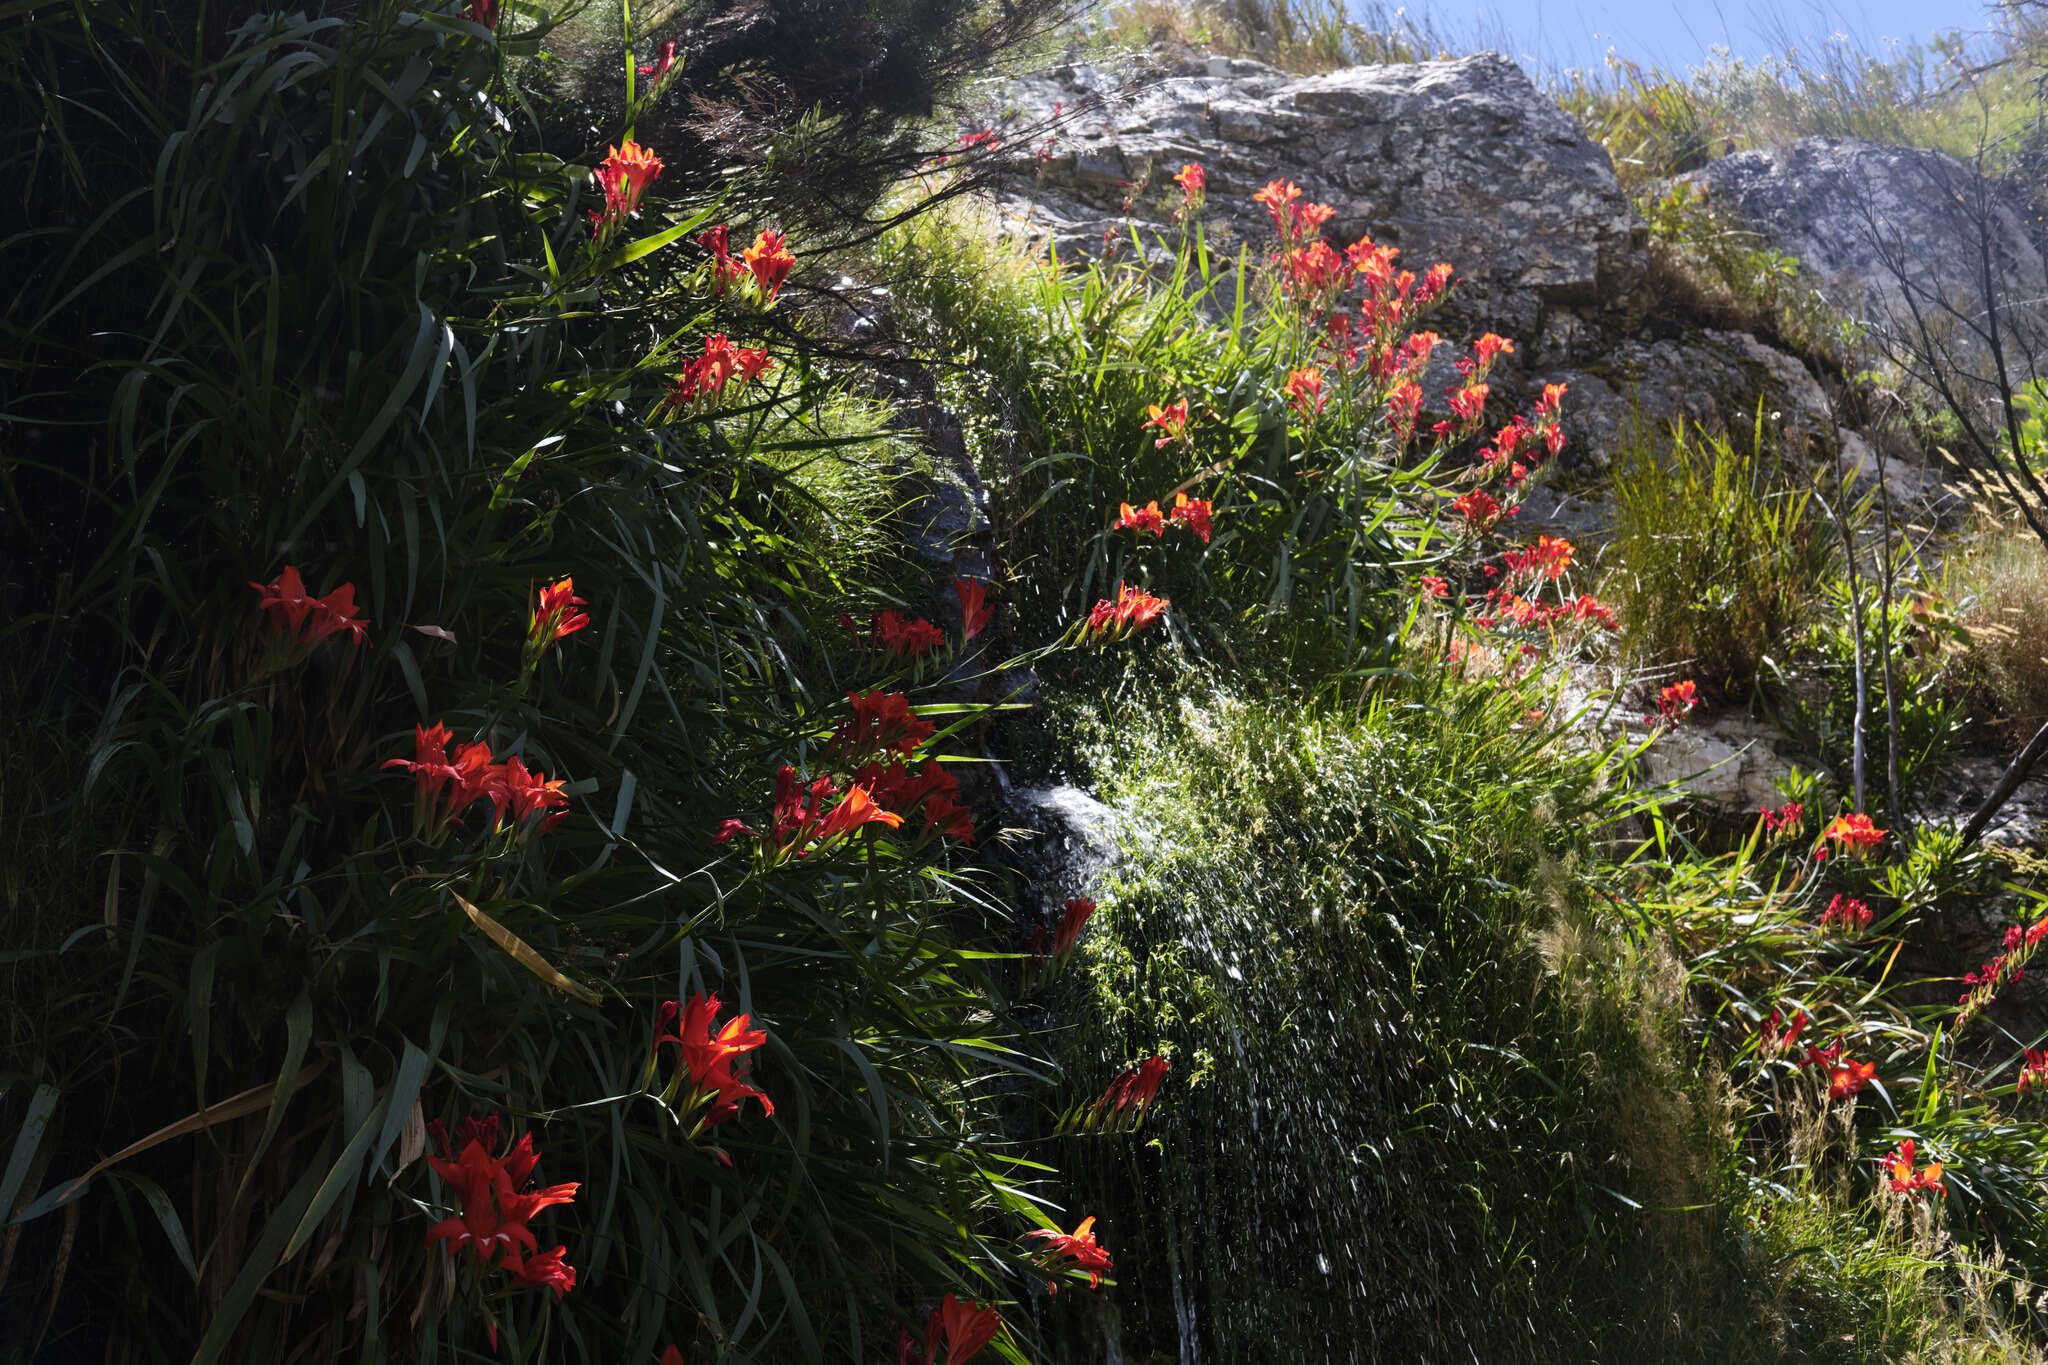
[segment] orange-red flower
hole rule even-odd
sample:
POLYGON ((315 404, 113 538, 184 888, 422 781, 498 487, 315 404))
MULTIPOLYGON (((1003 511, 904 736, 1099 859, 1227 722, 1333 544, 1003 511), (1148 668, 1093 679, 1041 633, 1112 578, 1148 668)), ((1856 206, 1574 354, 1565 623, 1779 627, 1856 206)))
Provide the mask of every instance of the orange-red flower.
POLYGON ((526 642, 525 655, 529 667, 564 637, 588 626, 588 615, 573 608, 587 604, 585 599, 574 595, 573 579, 566 577, 539 590, 538 603, 533 613, 526 642))
POLYGON ((1915 1170, 1916 1146, 1914 1139, 1909 1138, 1902 1141, 1891 1155, 1882 1160, 1881 1167, 1891 1191, 1901 1193, 1910 1193, 1930 1189, 1943 1196, 1947 1193, 1942 1178, 1944 1167, 1942 1162, 1934 1162, 1921 1169, 1915 1170))
POLYGON ((1478 367, 1482 371, 1490 367, 1501 354, 1514 354, 1515 348, 1512 340, 1488 332, 1480 337, 1474 345, 1474 351, 1478 367))
POLYGON ((1289 405, 1304 421, 1309 420, 1322 411, 1326 401, 1323 391, 1323 375, 1319 368, 1309 367, 1290 371, 1283 387, 1289 405))
POLYGON ((1157 537, 1164 535, 1164 518, 1156 500, 1146 504, 1143 508, 1134 508, 1129 502, 1121 503, 1119 519, 1113 529, 1130 529, 1142 532, 1149 531, 1157 537))
POLYGON ((1084 633, 1087 637, 1102 641, 1117 639, 1141 629, 1160 617, 1169 604, 1167 600, 1120 584, 1115 600, 1100 600, 1091 610, 1084 633))
POLYGON ((1293 218, 1292 206, 1301 196, 1302 190, 1290 181, 1275 180, 1270 182, 1252 196, 1256 202, 1263 206, 1277 229, 1285 236, 1291 238, 1293 234, 1293 218))
POLYGON ((772 229, 764 229, 742 254, 743 264, 752 273, 764 298, 773 300, 796 263, 794 255, 786 249, 784 234, 772 229))
POLYGON ((724 333, 706 336, 702 355, 692 360, 672 383, 662 405, 663 409, 681 408, 701 402, 714 405, 723 395, 728 386, 751 382, 775 366, 774 360, 763 350, 736 346, 724 333))
POLYGON ((647 189, 660 175, 663 165, 658 156, 629 138, 619 146, 608 147, 607 156, 594 173, 605 197, 605 206, 594 227, 600 233, 636 212, 647 189))
POLYGON ((1000 1317, 993 1308, 973 1303, 961 1304, 950 1291, 929 1317, 924 1345, 926 1365, 965 1365, 994 1339, 1001 1326, 1000 1317), (939 1354, 942 1343, 946 1353, 939 1354))
POLYGON ((251 582, 250 586, 259 592, 258 608, 270 614, 275 635, 293 635, 299 645, 311 645, 328 636, 344 630, 351 632, 354 642, 363 642, 369 622, 356 618, 355 589, 353 583, 343 583, 324 598, 309 596, 297 568, 287 565, 275 582, 267 584, 251 582))
POLYGON ((1824 841, 1834 841, 1860 856, 1884 841, 1887 832, 1876 827, 1865 813, 1853 813, 1836 817, 1822 832, 1820 837, 1824 841))
POLYGON ((856 785, 849 788, 840 801, 818 824, 813 837, 818 847, 865 825, 878 823, 891 828, 899 827, 904 821, 901 815, 882 808, 865 788, 856 785))
POLYGON ((528 770, 518 756, 494 763, 488 744, 468 743, 458 746, 451 761, 445 748, 452 736, 446 726, 438 723, 433 727, 416 726, 415 754, 412 759, 390 759, 380 766, 405 770, 414 776, 416 784, 415 833, 434 842, 477 799, 489 797, 496 811, 495 829, 511 828, 526 831, 531 816, 546 815, 536 830, 548 833, 566 818, 565 779, 547 779, 544 773, 528 770))
POLYGON ((1475 382, 1450 391, 1449 405, 1454 415, 1467 425, 1476 424, 1482 419, 1490 391, 1490 386, 1482 382, 1475 382))
POLYGON ((1451 502, 1451 508, 1462 517, 1473 530, 1483 532, 1489 529, 1498 521, 1502 510, 1497 500, 1483 488, 1475 488, 1451 502))
POLYGON ((1388 392, 1386 403, 1388 414, 1399 440, 1405 442, 1411 438, 1424 400, 1424 394, 1419 384, 1409 380, 1398 384, 1388 392))
POLYGON ((759 1100, 765 1116, 775 1113, 773 1100, 746 1081, 747 1055, 766 1044, 766 1031, 750 1028, 751 1015, 735 1015, 721 1028, 714 1027, 721 1005, 717 995, 693 994, 686 1005, 675 1001, 663 1002, 658 1013, 654 1049, 657 1054, 663 1045, 674 1045, 678 1051, 678 1069, 673 1089, 686 1080, 689 1088, 685 1110, 709 1104, 703 1123, 717 1125, 735 1116, 741 1100, 759 1100))
POLYGON ((1566 615, 1573 620, 1591 622, 1606 631, 1613 632, 1619 629, 1618 619, 1612 608, 1590 595, 1582 594, 1572 599, 1567 606, 1566 615))
POLYGON ((972 640, 986 628, 991 618, 991 611, 986 602, 987 583, 981 581, 955 577, 954 588, 962 616, 963 630, 963 641, 972 640))
POLYGON ((719 224, 702 233, 697 239, 698 244, 711 254, 712 262, 712 282, 715 293, 722 295, 733 281, 748 273, 747 266, 730 255, 730 225, 719 224))
POLYGON ((928 760, 915 772, 902 763, 871 763, 861 768, 855 776, 856 783, 869 789, 878 804, 907 818, 921 812, 926 820, 921 840, 942 835, 972 844, 975 831, 971 809, 959 802, 956 781, 937 760, 928 760))
MULTIPOLYGON (((495 1144, 497 1127, 494 1119, 489 1124, 465 1123, 463 1149, 454 1159, 428 1153, 431 1168, 454 1188, 462 1211, 436 1224, 427 1233, 426 1242, 443 1241, 452 1255, 468 1249, 482 1267, 501 1263, 510 1268, 521 1265, 520 1248, 530 1256, 539 1249, 528 1224, 544 1207, 571 1202, 579 1186, 576 1182, 521 1192, 539 1158, 528 1133, 503 1157, 493 1156, 485 1143, 495 1144)), ((558 1278, 566 1271, 567 1283, 554 1283, 558 1293, 573 1283, 573 1270, 559 1264, 560 1250, 551 1254, 558 1278)), ((435 1127, 446 1152, 445 1131, 435 1127)))
POLYGON ((1287 253, 1284 262, 1286 292, 1294 299, 1314 301, 1333 296, 1342 289, 1350 272, 1344 257, 1319 238, 1303 246, 1291 248, 1287 253))
POLYGON ((1165 434, 1155 441, 1155 448, 1162 448, 1174 441, 1185 437, 1189 422, 1189 405, 1187 400, 1183 399, 1162 407, 1158 405, 1147 405, 1148 419, 1144 426, 1161 430, 1165 434))
POLYGON ((1696 684, 1693 680, 1687 679, 1660 689, 1657 699, 1659 718, 1666 722, 1675 722, 1681 719, 1696 707, 1698 701, 1696 684))
POLYGON ((1172 180, 1183 189, 1184 205, 1190 207, 1199 206, 1205 196, 1206 179, 1203 167, 1196 163, 1185 163, 1172 180))
POLYGON ((884 692, 878 689, 863 693, 848 692, 847 697, 853 712, 851 718, 840 726, 833 739, 833 750, 851 763, 857 763, 877 753, 894 752, 907 756, 933 735, 935 727, 932 722, 923 720, 910 708, 906 694, 884 692))
POLYGON ((1208 543, 1212 533, 1212 503, 1203 499, 1190 499, 1184 492, 1175 494, 1175 502, 1167 515, 1169 520, 1182 524, 1197 535, 1204 544, 1208 543))
POLYGON ((495 31, 498 27, 500 19, 500 0, 467 0, 464 11, 463 17, 488 29, 495 31))
POLYGON ((1093 1232, 1094 1215, 1082 1221, 1071 1234, 1061 1232, 1056 1229, 1039 1229, 1026 1234, 1028 1239, 1044 1239, 1050 1260, 1055 1262, 1063 1258, 1070 1260, 1072 1269, 1086 1272, 1089 1276, 1091 1289, 1099 1287, 1103 1274, 1113 1269, 1110 1254, 1099 1245, 1093 1232))

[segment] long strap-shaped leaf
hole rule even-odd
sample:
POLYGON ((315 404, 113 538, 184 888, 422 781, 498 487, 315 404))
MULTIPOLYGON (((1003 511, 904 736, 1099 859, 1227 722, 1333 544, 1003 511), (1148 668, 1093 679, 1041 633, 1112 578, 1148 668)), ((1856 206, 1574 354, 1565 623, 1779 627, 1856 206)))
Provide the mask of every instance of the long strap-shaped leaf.
MULTIPOLYGON (((270 1106, 279 1088, 265 1082, 175 1121, 100 1161, 74 1180, 45 1192, 12 1221, 25 1222, 63 1206, 81 1193, 91 1179, 113 1166, 173 1138, 251 1114, 270 1106)), ((326 1066, 324 1059, 300 1070, 281 1094, 295 1093, 316 1077, 326 1066)))
POLYGON ((451 890, 450 894, 478 927, 518 962, 547 984, 588 1004, 600 1004, 599 998, 555 968, 521 938, 451 890))

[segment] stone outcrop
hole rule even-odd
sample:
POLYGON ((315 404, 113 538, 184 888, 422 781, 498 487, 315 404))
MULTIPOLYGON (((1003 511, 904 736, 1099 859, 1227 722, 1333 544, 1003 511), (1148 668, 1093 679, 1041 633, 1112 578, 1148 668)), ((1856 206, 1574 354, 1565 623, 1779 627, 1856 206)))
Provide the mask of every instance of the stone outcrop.
POLYGON ((1984 314, 1984 252, 1988 250, 2006 326, 2039 332, 2041 300, 2048 295, 2048 264, 2028 224, 2029 210, 2017 198, 1942 152, 1832 137, 1809 137, 1772 149, 1733 153, 1682 179, 1704 193, 1709 204, 1780 251, 1795 257, 1838 307, 1870 326, 1878 349, 1921 345, 1916 311, 1929 323, 1931 340, 1948 347, 1966 368, 1989 376, 1991 358, 1969 324, 1984 314))
POLYGON ((1169 61, 1143 76, 1124 80, 1099 67, 1073 63, 1005 86, 991 121, 1002 126, 1075 110, 1052 145, 1022 151, 994 207, 1004 230, 1039 247, 1049 240, 1065 257, 1102 252, 1106 240, 1167 235, 1180 192, 1170 179, 1186 161, 1202 164, 1209 184, 1203 226, 1213 260, 1272 250, 1272 227, 1251 194, 1272 179, 1286 179, 1337 211, 1325 238, 1339 246, 1363 236, 1401 248, 1403 265, 1418 271, 1441 259, 1458 269, 1460 283, 1437 329, 1457 338, 1492 329, 1517 340, 1518 353, 1494 374, 1503 397, 1526 407, 1544 382, 1563 379, 1574 387, 1566 408, 1567 462, 1598 469, 1637 428, 1680 418, 1746 432, 1761 405, 1769 426, 1831 446, 1825 396, 1799 361, 1751 337, 1705 331, 1675 336, 1644 331, 1652 301, 1645 226, 1628 201, 1605 153, 1507 58, 1487 52, 1450 61, 1352 68, 1314 77, 1291 77, 1254 62, 1216 57, 1169 61))

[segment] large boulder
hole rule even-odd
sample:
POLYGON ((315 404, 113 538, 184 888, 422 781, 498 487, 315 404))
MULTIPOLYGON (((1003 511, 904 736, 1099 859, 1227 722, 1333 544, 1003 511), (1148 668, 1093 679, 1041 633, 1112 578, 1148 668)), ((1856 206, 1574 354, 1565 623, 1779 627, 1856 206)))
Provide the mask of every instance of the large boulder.
POLYGON ((1288 77, 1256 63, 1220 58, 1184 63, 1166 73, 1123 83, 1098 67, 1074 64, 1002 88, 1003 114, 1042 119, 1056 107, 1084 109, 1045 154, 1029 159, 1033 184, 1014 186, 1002 205, 1011 230, 1072 252, 1100 250, 1105 233, 1123 229, 1127 200, 1140 223, 1164 224, 1179 194, 1170 179, 1186 161, 1203 164, 1209 181, 1205 229, 1216 254, 1271 250, 1272 228, 1251 195, 1271 179, 1289 180, 1338 211, 1325 236, 1340 244, 1364 235, 1399 247, 1410 269, 1447 260, 1462 278, 1450 314, 1455 325, 1500 331, 1523 344, 1525 363, 1569 364, 1600 349, 1600 337, 1635 331, 1647 310, 1645 228, 1626 199, 1606 155, 1509 59, 1488 53, 1447 61, 1351 68, 1316 77, 1288 77))
POLYGON ((1839 307, 1871 326, 1873 343, 1882 350, 1923 349, 1916 312, 1927 321, 1930 337, 1969 372, 1991 374, 1989 351, 1971 329, 1984 313, 1985 249, 2007 327, 2019 327, 2023 346, 2033 342, 2042 298, 2048 297, 2048 264, 2029 226, 2030 211, 2016 196, 1943 153, 1833 137, 1808 137, 1777 148, 1732 154, 1682 179, 1703 191, 1710 204, 1759 235, 1767 245, 1793 256, 1839 307))

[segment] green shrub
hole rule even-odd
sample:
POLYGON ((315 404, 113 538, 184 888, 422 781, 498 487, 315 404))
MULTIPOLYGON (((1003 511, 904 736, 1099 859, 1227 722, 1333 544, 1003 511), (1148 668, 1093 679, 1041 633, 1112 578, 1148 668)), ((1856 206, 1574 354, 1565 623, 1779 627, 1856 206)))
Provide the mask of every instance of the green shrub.
POLYGON ((1782 460, 1763 448, 1760 422, 1748 454, 1724 434, 1676 428, 1662 441, 1642 431, 1616 458, 1612 483, 1616 506, 1613 536, 1605 561, 1608 590, 1619 608, 1628 650, 1647 663, 1675 666, 1724 698, 1742 697, 1768 655, 1808 620, 1836 562, 1832 528, 1822 519, 1812 491, 1782 460))

